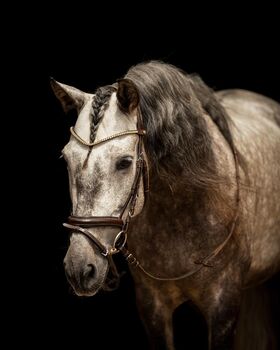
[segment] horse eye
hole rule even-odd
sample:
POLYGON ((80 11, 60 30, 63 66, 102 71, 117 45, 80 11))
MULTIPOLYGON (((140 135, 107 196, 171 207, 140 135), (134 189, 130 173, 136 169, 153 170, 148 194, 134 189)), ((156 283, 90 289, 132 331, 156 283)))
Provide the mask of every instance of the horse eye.
POLYGON ((121 170, 126 169, 130 167, 132 163, 132 158, 130 157, 126 157, 124 158, 123 158, 116 163, 116 168, 117 170, 121 170))

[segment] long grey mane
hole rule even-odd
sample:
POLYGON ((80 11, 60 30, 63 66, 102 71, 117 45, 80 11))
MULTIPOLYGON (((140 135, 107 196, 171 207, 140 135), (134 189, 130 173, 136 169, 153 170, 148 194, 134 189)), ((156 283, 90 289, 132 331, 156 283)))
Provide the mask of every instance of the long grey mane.
MULTIPOLYGON (((216 98, 212 90, 196 75, 189 75, 172 65, 156 61, 138 64, 130 69, 125 77, 133 82, 138 90, 140 98, 140 109, 147 132, 146 148, 150 162, 159 175, 170 178, 175 177, 184 172, 186 181, 200 188, 208 188, 213 187, 221 181, 216 172, 215 161, 211 143, 211 138, 208 132, 205 121, 202 116, 205 112, 211 117, 222 133, 234 152, 234 145, 228 124, 230 119, 225 110, 216 98)), ((116 86, 106 86, 97 89, 92 105, 92 118, 90 138, 90 142, 94 141, 97 129, 107 107, 111 95, 116 86)))
POLYGON ((189 182, 196 186, 206 188, 217 183, 218 179, 215 167, 215 159, 211 144, 211 140, 202 114, 206 112, 214 121, 228 142, 230 147, 234 149, 232 137, 228 125, 229 116, 218 101, 210 88, 196 75, 188 75, 174 66, 156 61, 151 62, 139 64, 131 68, 125 76, 137 86, 140 97, 140 108, 147 133, 147 141, 146 145, 150 160, 160 174, 175 176, 184 171, 189 182))

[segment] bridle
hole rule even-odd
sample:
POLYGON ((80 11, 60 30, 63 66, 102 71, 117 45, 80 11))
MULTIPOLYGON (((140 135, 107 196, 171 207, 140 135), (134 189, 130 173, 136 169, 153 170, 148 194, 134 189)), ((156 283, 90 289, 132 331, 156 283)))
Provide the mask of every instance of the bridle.
MULTIPOLYGON (((69 129, 74 138, 84 145, 91 147, 104 143, 116 138, 128 135, 134 134, 138 135, 136 171, 133 183, 129 194, 120 212, 119 216, 93 216, 85 217, 72 215, 68 217, 68 223, 64 223, 63 226, 74 231, 85 235, 95 246, 103 256, 107 258, 112 272, 115 279, 120 279, 114 262, 112 256, 120 252, 124 254, 126 241, 127 241, 127 233, 130 221, 134 214, 136 204, 141 180, 142 177, 143 181, 144 193, 144 200, 146 201, 147 194, 149 190, 149 173, 146 161, 144 157, 144 149, 143 138, 146 132, 143 128, 143 125, 140 111, 138 109, 137 118, 137 129, 120 132, 92 143, 89 143, 82 139, 75 131, 73 127, 69 129), (114 240, 112 247, 108 249, 87 229, 91 227, 101 227, 99 226, 114 227, 119 227, 120 229, 114 240)), ((132 261, 127 254, 127 261, 132 261)))
POLYGON ((236 171, 236 181, 237 185, 236 194, 236 208, 235 212, 228 235, 224 241, 213 251, 208 255, 202 259, 194 262, 195 268, 188 272, 179 276, 173 277, 164 277, 156 276, 145 269, 131 252, 126 248, 127 234, 130 221, 134 214, 136 204, 141 180, 142 176, 144 189, 144 200, 146 201, 149 190, 149 172, 147 163, 144 157, 145 152, 143 139, 146 134, 146 129, 144 131, 141 113, 138 107, 137 112, 137 129, 124 131, 91 143, 86 142, 76 133, 73 127, 69 128, 71 133, 77 141, 84 145, 91 147, 104 143, 116 138, 128 135, 134 134, 138 135, 136 171, 133 183, 128 197, 118 217, 112 216, 94 216, 84 217, 72 215, 68 217, 68 223, 64 223, 63 226, 77 233, 83 234, 90 240, 103 256, 107 258, 113 277, 113 283, 117 282, 112 289, 109 285, 106 290, 111 290, 115 289, 119 282, 120 277, 112 256, 118 253, 122 253, 128 263, 138 268, 148 276, 153 279, 161 281, 174 281, 183 279, 196 273, 204 267, 213 267, 208 261, 220 253, 226 245, 234 233, 238 217, 240 197, 239 182, 239 173, 237 152, 233 145, 233 153, 236 171), (120 229, 114 240, 112 247, 108 250, 87 228, 103 226, 110 227, 119 227, 120 229))

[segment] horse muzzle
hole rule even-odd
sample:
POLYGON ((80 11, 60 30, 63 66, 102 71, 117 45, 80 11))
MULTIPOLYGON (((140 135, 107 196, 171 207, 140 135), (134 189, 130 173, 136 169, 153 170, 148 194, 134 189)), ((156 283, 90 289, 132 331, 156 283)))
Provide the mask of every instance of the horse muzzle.
POLYGON ((91 245, 85 236, 77 234, 71 236, 71 242, 64 260, 64 267, 66 276, 76 295, 81 296, 92 296, 96 294, 105 282, 109 267, 108 260, 100 254, 95 253, 91 245))

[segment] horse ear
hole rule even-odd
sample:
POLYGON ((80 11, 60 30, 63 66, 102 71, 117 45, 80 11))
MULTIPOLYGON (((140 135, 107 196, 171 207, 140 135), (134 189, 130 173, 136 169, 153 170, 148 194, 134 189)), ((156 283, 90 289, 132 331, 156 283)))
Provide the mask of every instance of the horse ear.
POLYGON ((80 90, 62 83, 58 82, 52 78, 50 78, 50 83, 53 91, 55 95, 61 103, 63 108, 64 112, 67 113, 71 110, 76 109, 78 113, 79 112, 87 99, 87 94, 80 90))
POLYGON ((138 91, 136 87, 132 81, 128 79, 121 79, 119 80, 118 81, 118 89, 116 94, 119 108, 125 113, 129 113, 129 114, 138 106, 139 102, 139 96, 138 91))

